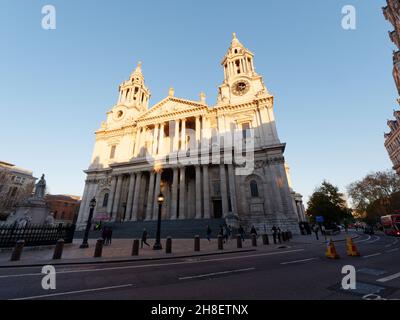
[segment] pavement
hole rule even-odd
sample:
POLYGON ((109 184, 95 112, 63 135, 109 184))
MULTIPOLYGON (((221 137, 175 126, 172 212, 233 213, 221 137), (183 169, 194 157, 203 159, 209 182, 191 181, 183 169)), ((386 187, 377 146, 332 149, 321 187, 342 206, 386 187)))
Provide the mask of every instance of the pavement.
POLYGON ((44 290, 41 283, 45 276, 42 272, 42 266, 10 267, 0 267, 0 299, 21 300, 58 300, 62 299, 75 300, 154 300, 155 305, 165 300, 226 300, 333 300, 385 300, 400 299, 400 239, 387 236, 382 234, 370 235, 351 233, 354 238, 354 242, 362 257, 347 257, 344 241, 336 241, 335 245, 341 259, 334 260, 325 258, 325 240, 316 241, 311 237, 297 237, 284 245, 257 246, 256 250, 208 255, 137 261, 100 262, 87 264, 54 266, 56 271, 56 288, 52 290, 44 290), (356 271, 356 289, 344 290, 341 285, 344 276, 343 269, 352 265, 356 271))
MULTIPOLYGON (((8 266, 6 267, 14 266, 18 267, 25 266, 43 265, 45 263, 59 265, 90 263, 125 261, 148 260, 183 257, 222 254, 260 249, 267 250, 274 250, 282 246, 287 246, 291 243, 296 244, 326 244, 326 239, 320 236, 318 241, 313 234, 312 236, 295 236, 290 241, 275 245, 272 242, 272 236, 269 236, 271 244, 263 247, 261 237, 258 238, 258 247, 253 247, 250 239, 246 239, 242 244, 242 249, 238 249, 236 239, 231 239, 224 244, 224 250, 218 250, 217 239, 211 239, 210 243, 207 239, 200 239, 201 252, 194 252, 194 239, 177 239, 172 241, 172 254, 166 254, 164 250, 153 250, 154 239, 148 239, 149 246, 144 245, 139 251, 139 256, 132 257, 131 254, 133 239, 114 239, 111 245, 103 246, 102 258, 93 258, 96 239, 89 239, 89 248, 85 249, 79 249, 82 239, 75 239, 73 243, 65 245, 63 253, 62 259, 58 260, 52 260, 54 250, 54 246, 28 248, 24 248, 21 260, 17 262, 11 262, 10 260, 12 249, 0 251, 0 267, 8 266)), ((344 241, 346 236, 345 234, 329 237, 336 241, 344 241)), ((164 249, 165 247, 165 241, 163 238, 162 243, 164 249)), ((358 237, 358 235, 350 235, 353 237, 358 237)))

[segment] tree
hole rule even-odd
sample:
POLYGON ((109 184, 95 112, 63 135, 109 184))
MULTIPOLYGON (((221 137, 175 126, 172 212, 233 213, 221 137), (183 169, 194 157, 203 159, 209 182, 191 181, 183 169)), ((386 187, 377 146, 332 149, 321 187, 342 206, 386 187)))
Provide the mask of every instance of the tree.
POLYGON ((324 181, 321 186, 316 189, 309 199, 308 204, 307 214, 315 218, 317 216, 323 216, 324 220, 327 225, 334 223, 339 223, 343 221, 352 219, 351 210, 347 206, 344 196, 337 187, 326 181, 324 181))
POLYGON ((390 214, 393 209, 393 199, 392 195, 400 191, 400 178, 396 173, 391 170, 381 171, 370 173, 361 180, 353 182, 346 188, 352 204, 353 208, 357 213, 359 215, 366 219, 370 220, 383 215, 390 214))

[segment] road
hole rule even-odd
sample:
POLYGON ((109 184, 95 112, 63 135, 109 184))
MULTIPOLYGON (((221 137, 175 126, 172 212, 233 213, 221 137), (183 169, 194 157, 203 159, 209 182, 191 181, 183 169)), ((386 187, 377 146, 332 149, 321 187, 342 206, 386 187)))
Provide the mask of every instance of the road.
POLYGON ((370 299, 382 298, 389 299, 400 299, 400 240, 380 234, 371 236, 362 234, 355 242, 363 257, 347 257, 345 253, 345 242, 336 243, 337 250, 341 257, 338 261, 325 258, 325 245, 316 243, 312 244, 286 244, 286 248, 282 248, 272 251, 259 250, 245 253, 181 259, 122 263, 69 266, 60 266, 56 268, 56 290, 44 290, 41 285, 43 275, 40 267, 16 268, 0 268, 0 299, 99 299, 190 300, 235 300, 248 299, 252 300, 279 299, 370 299), (341 272, 344 265, 352 265, 356 268, 357 290, 344 291, 340 285, 344 276, 341 272), (378 295, 364 297, 374 292, 378 295))

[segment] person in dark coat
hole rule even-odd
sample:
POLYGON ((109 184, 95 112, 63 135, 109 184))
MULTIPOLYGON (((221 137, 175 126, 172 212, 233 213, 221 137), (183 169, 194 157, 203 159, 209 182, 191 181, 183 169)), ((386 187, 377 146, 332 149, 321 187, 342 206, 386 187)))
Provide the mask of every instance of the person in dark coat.
POLYGON ((107 245, 111 245, 112 239, 112 235, 113 231, 111 227, 108 227, 106 235, 106 243, 107 245))
POLYGON ((255 234, 257 237, 257 232, 254 226, 254 224, 251 229, 250 234, 255 234))
POLYGON ((277 236, 278 228, 274 225, 271 230, 273 233, 273 239, 275 245, 277 242, 277 236))
POLYGON ((211 235, 212 231, 209 225, 207 225, 206 233, 207 239, 210 243, 211 240, 211 235))
POLYGON ((141 240, 141 248, 143 248, 143 244, 148 245, 146 246, 151 246, 147 243, 147 239, 148 233, 147 231, 144 227, 141 240))
POLYGON ((239 227, 238 231, 240 235, 243 242, 245 241, 245 231, 243 227, 241 226, 243 225, 239 225, 239 227))
POLYGON ((106 242, 107 237, 108 227, 106 226, 104 226, 102 230, 102 238, 103 240, 105 245, 107 245, 107 240, 106 242))

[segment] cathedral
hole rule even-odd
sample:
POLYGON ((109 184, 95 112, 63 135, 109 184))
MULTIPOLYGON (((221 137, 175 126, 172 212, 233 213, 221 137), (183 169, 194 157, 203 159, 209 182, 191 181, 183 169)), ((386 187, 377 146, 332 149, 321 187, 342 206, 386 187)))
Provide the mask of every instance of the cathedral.
POLYGON ((187 220, 204 225, 205 221, 219 219, 235 228, 241 225, 247 228, 270 229, 274 225, 299 234, 298 223, 306 219, 301 195, 293 191, 287 166, 283 156, 286 145, 279 140, 273 110, 274 98, 268 91, 261 76, 255 70, 253 53, 243 46, 234 33, 231 44, 221 63, 224 79, 218 90, 217 102, 214 106, 207 105, 205 93, 200 93, 198 102, 176 97, 173 87, 169 89, 168 96, 149 108, 150 90, 146 86, 140 61, 129 79, 120 85, 118 103, 107 112, 107 119, 96 132, 96 139, 90 167, 85 171, 87 176, 77 223, 78 228, 83 228, 87 221, 89 213, 89 202, 93 197, 97 200, 93 218, 94 221, 128 222, 133 223, 158 220, 158 196, 161 192, 165 198, 161 214, 163 220, 187 220))

